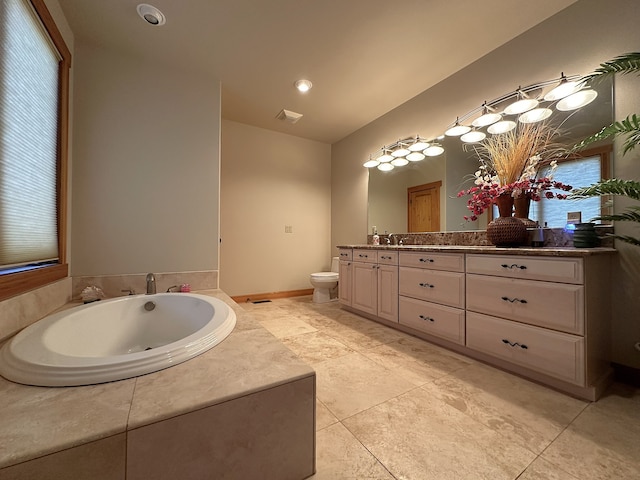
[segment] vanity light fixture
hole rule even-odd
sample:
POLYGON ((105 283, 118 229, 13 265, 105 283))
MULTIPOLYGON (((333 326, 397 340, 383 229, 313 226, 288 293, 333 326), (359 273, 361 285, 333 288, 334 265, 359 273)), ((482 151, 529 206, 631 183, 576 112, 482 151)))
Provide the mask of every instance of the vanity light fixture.
POLYGON ((308 80, 304 79, 300 79, 295 82, 294 85, 299 92, 304 93, 308 92, 312 87, 312 82, 308 80))
POLYGON ((389 154, 389 150, 384 147, 383 146, 382 153, 382 154, 375 159, 380 163, 386 163, 391 161, 394 157, 389 154))
POLYGON ((516 122, 509 120, 505 120, 498 122, 491 125, 487 128, 488 133, 494 134, 502 134, 514 129, 517 125, 516 122))
POLYGON ((412 144, 408 146, 408 149, 413 152, 418 152, 423 150, 429 147, 429 144, 418 136, 416 136, 415 142, 412 144))
POLYGON ((369 160, 362 165, 367 168, 371 168, 376 167, 383 171, 389 171, 396 167, 406 166, 411 162, 418 162, 423 160, 428 156, 432 157, 442 154, 444 150, 441 145, 430 140, 418 136, 401 139, 392 144, 383 146, 381 149, 369 156, 369 160))
POLYGON ((410 161, 405 158, 401 157, 397 157, 399 158, 396 158, 390 162, 391 164, 392 165, 397 167, 406 166, 409 162, 410 161))
POLYGON ((492 124, 502 119, 502 115, 496 112, 496 110, 488 106, 485 100, 483 106, 482 115, 474 120, 472 123, 473 126, 478 127, 484 127, 492 124))
POLYGON ((460 137, 460 140, 465 143, 476 143, 481 141, 485 139, 487 135, 483 132, 476 130, 471 130, 471 131, 465 134, 460 137))
POLYGON ((518 121, 522 123, 534 123, 539 122, 546 119, 552 115, 553 111, 548 108, 535 108, 537 109, 530 110, 522 114, 518 117, 518 121))
POLYGON ((559 100, 579 91, 582 87, 582 83, 578 81, 569 81, 562 71, 560 80, 560 84, 551 90, 544 96, 544 100, 552 102, 559 100))
POLYGON ((390 154, 395 158, 404 157, 410 153, 412 152, 403 145, 405 144, 400 144, 397 149, 393 150, 390 154))
POLYGON ((509 105, 504 109, 504 113, 508 115, 520 114, 533 109, 539 105, 539 101, 537 99, 531 98, 519 88, 516 92, 518 100, 517 100, 509 105))
POLYGON ((380 163, 380 162, 371 158, 371 155, 369 159, 369 160, 362 165, 366 168, 371 168, 376 167, 381 164, 380 163))
POLYGON ((166 18, 160 10, 154 6, 147 4, 142 3, 138 5, 136 9, 138 14, 144 21, 153 26, 163 26, 166 22, 166 18))
POLYGON ((428 147, 428 148, 423 151, 423 154, 428 157, 433 157, 438 156, 444 153, 444 148, 440 145, 436 143, 432 144, 428 147))
POLYGON ((418 136, 406 138, 384 147, 370 157, 364 165, 369 168, 376 166, 380 169, 388 171, 397 166, 406 165, 410 162, 418 162, 427 157, 434 157, 444 153, 444 149, 440 143, 434 143, 445 138, 458 136, 463 143, 480 143, 486 138, 487 134, 498 135, 514 130, 519 123, 525 124, 540 122, 552 116, 554 112, 551 105, 555 102, 556 110, 563 111, 574 110, 590 103, 597 97, 597 92, 584 87, 578 75, 566 76, 562 72, 561 77, 523 87, 519 86, 516 90, 503 95, 489 102, 485 101, 482 105, 462 116, 456 117, 456 121, 440 136, 428 141, 418 136), (515 115, 513 119, 505 120, 504 115, 515 115), (552 88, 547 94, 543 95, 545 88, 552 88), (541 106, 541 102, 549 102, 541 106), (464 125, 473 119, 469 125, 464 125))
POLYGON ((455 124, 451 127, 445 131, 445 135, 448 136, 459 136, 464 134, 470 131, 471 127, 459 124, 459 118, 457 118, 455 124))
POLYGON ((556 105, 557 110, 562 111, 568 111, 575 110, 584 106, 590 103, 595 100, 597 96, 597 91, 590 89, 581 90, 566 97, 560 100, 556 105))
POLYGON ((405 158, 410 161, 415 162, 423 160, 426 156, 422 153, 413 151, 405 157, 405 158))

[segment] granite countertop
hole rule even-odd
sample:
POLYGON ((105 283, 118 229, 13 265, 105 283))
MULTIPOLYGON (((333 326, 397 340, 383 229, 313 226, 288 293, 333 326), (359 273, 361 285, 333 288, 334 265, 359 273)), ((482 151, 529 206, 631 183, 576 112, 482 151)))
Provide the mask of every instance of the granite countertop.
POLYGON ((617 249, 604 247, 590 248, 560 247, 541 247, 537 248, 529 247, 499 247, 487 245, 474 246, 454 245, 374 245, 360 244, 358 245, 338 245, 337 248, 350 248, 376 250, 394 250, 402 252, 406 251, 425 252, 470 253, 510 255, 546 256, 569 257, 584 257, 592 255, 607 254, 617 253, 617 249))
POLYGON ((5 467, 180 415, 192 411, 314 375, 314 370, 301 360, 225 294, 220 289, 196 292, 216 297, 228 303, 236 313, 237 323, 232 333, 222 342, 210 350, 181 364, 154 373, 109 383, 77 387, 40 387, 20 385, 0 378, 0 397, 4 401, 0 414, 0 468, 5 467))

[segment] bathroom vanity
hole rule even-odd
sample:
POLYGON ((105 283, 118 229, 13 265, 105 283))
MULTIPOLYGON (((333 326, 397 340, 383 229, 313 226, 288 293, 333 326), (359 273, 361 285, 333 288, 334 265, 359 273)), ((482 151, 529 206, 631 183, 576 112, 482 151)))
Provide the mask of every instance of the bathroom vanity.
POLYGON ((615 250, 610 248, 581 249, 571 248, 498 248, 491 246, 446 246, 436 245, 396 246, 339 246, 340 270, 340 302, 343 307, 356 313, 580 398, 596 401, 610 380, 609 347, 610 337, 610 262, 615 250))

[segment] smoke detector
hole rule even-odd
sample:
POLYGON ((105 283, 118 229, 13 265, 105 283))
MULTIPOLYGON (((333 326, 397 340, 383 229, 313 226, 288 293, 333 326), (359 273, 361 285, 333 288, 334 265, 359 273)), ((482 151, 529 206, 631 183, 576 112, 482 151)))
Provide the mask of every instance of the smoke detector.
POLYGON ((288 122, 293 124, 297 122, 303 115, 295 112, 284 109, 277 114, 276 118, 280 120, 288 122))
POLYGON ((164 15, 160 10, 153 6, 148 4, 139 4, 137 7, 137 11, 140 17, 144 20, 151 25, 156 26, 160 26, 166 24, 166 19, 164 15))

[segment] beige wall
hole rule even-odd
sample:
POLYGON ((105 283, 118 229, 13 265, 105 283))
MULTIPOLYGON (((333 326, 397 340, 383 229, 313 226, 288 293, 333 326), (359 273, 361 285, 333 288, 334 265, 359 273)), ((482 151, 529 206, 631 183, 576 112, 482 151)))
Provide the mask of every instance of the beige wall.
POLYGON ((309 273, 330 270, 331 243, 330 193, 331 150, 328 144, 303 139, 223 119, 222 124, 221 198, 220 218, 221 222, 220 286, 229 295, 239 295, 285 291, 311 288, 309 273), (285 233, 285 225, 292 226, 293 233, 285 233))
MULTIPOLYGON (((604 61, 626 52, 636 51, 640 42, 640 31, 637 27, 639 6, 635 0, 582 0, 470 65, 466 68, 332 146, 332 246, 366 242, 367 226, 367 170, 361 166, 371 153, 383 145, 416 133, 429 138, 441 134, 456 117, 516 87, 559 76, 560 72, 571 74, 588 73, 604 61)), ((638 277, 636 251, 621 246, 617 267, 617 276, 613 292, 615 306, 614 325, 614 361, 640 368, 640 354, 633 350, 633 342, 640 341, 640 323, 637 319, 640 308, 640 284, 638 277)), ((639 179, 640 163, 635 152, 635 159, 615 157, 614 176, 639 179)), ((637 112, 640 80, 636 78, 634 88, 621 89, 616 92, 616 106, 619 111, 622 105, 635 105, 637 112)), ((624 112, 618 111, 615 116, 620 117, 624 112)))
POLYGON ((218 270, 220 86, 216 79, 159 65, 118 52, 87 44, 76 44, 74 156, 72 201, 71 272, 73 276, 185 271, 218 270))

